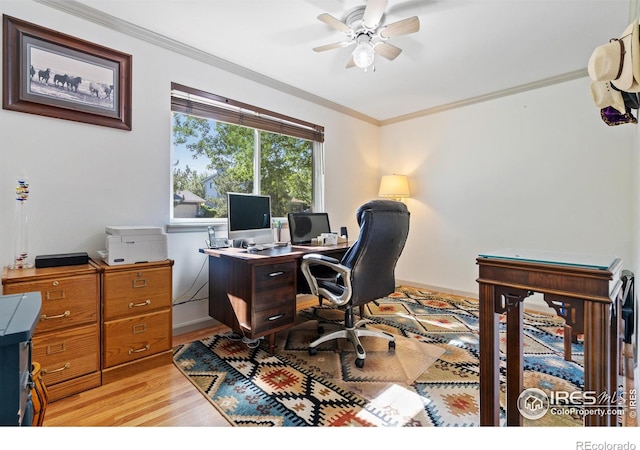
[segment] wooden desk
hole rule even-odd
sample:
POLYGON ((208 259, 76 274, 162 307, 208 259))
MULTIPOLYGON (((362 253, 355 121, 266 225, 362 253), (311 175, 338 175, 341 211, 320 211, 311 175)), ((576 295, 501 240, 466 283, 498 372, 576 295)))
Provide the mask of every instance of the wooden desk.
MULTIPOLYGON (((506 377, 507 381, 506 410, 508 426, 522 426, 523 419, 517 408, 518 397, 523 390, 523 335, 522 330, 523 310, 522 301, 534 292, 543 293, 545 302, 564 318, 574 332, 584 334, 584 391, 615 395, 617 387, 619 348, 619 316, 622 261, 616 258, 594 260, 581 262, 579 257, 544 254, 522 255, 518 252, 508 250, 480 256, 476 260, 479 267, 480 367, 480 425, 499 426, 499 362, 499 314, 506 314, 506 377)), ((616 426, 616 415, 585 415, 585 426, 616 426)))
POLYGON ((309 253, 321 253, 338 258, 350 247, 347 243, 338 245, 317 247, 297 246, 278 247, 253 253, 238 248, 204 249, 199 250, 209 256, 209 315, 252 340, 268 335, 270 353, 273 353, 275 346, 275 333, 293 326, 296 318, 296 296, 298 292, 298 282, 300 261, 303 255, 309 253))

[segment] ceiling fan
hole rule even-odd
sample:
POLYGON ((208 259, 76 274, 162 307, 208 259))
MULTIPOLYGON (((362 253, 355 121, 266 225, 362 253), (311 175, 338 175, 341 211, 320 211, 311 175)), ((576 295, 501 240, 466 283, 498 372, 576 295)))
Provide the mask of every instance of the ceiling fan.
POLYGON ((366 70, 372 65, 377 54, 389 60, 394 60, 403 50, 389 43, 388 39, 395 36, 410 34, 419 31, 420 25, 418 16, 410 17, 387 25, 383 24, 384 14, 388 0, 368 0, 367 4, 356 8, 347 14, 343 22, 327 13, 319 14, 318 19, 333 28, 345 34, 348 40, 331 44, 315 47, 314 51, 319 52, 356 45, 345 68, 357 66, 366 70))

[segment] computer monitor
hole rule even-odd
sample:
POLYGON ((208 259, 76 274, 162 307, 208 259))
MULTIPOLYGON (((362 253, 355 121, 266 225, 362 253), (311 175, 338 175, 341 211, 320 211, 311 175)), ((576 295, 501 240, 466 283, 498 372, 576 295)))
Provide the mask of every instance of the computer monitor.
POLYGON ((292 245, 299 245, 310 244, 312 238, 317 238, 320 234, 332 232, 331 231, 328 214, 326 213, 289 213, 288 218, 289 228, 292 245))
POLYGON ((271 200, 269 195, 262 195, 227 192, 228 240, 243 240, 247 243, 264 244, 273 242, 273 231, 271 225, 271 200))

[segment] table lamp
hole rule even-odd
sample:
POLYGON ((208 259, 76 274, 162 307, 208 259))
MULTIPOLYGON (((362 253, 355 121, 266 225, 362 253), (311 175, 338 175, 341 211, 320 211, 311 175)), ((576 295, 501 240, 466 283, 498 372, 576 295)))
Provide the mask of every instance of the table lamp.
POLYGON ((382 177, 379 190, 378 196, 393 200, 400 201, 404 198, 408 198, 410 194, 407 176, 405 175, 400 175, 394 174, 392 175, 386 175, 382 177))

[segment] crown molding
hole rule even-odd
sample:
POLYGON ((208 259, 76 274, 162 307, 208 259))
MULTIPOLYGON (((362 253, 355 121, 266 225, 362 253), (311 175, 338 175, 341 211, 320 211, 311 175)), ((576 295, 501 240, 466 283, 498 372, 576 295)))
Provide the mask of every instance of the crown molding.
MULTIPOLYGON (((32 0, 35 2, 94 23, 212 66, 282 92, 380 127, 450 110, 484 102, 588 76, 586 68, 526 84, 467 99, 438 106, 383 120, 377 119, 321 97, 266 76, 249 69, 142 27, 118 18, 73 0, 32 0)), ((638 11, 638 0, 630 0, 634 6, 630 6, 630 16, 638 11)))
POLYGON ((577 79, 587 77, 588 73, 586 68, 579 70, 514 87, 479 96, 462 100, 415 112, 380 121, 380 126, 388 125, 413 119, 424 116, 443 112, 449 110, 480 103, 524 92, 574 80, 577 79))

